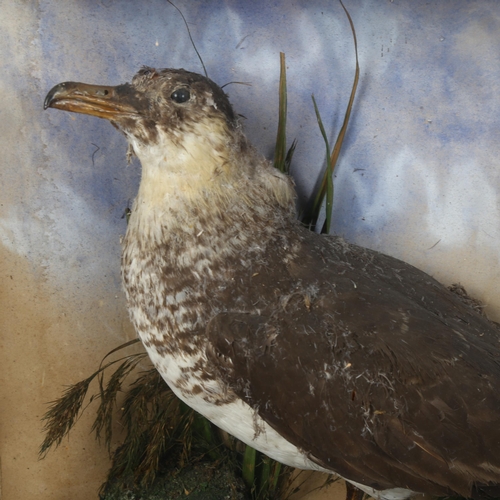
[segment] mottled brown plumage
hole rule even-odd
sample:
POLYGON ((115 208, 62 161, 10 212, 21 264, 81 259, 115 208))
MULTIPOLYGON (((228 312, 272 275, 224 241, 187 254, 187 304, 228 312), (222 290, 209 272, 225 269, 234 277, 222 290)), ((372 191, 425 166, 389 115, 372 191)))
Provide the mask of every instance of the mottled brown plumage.
POLYGON ((251 445, 290 465, 335 472, 372 494, 389 499, 404 498, 414 492, 481 497, 496 493, 500 478, 500 333, 498 327, 425 273, 397 259, 347 243, 340 238, 315 235, 295 221, 293 188, 290 180, 275 170, 250 147, 221 88, 206 78, 183 70, 142 68, 130 84, 107 88, 66 82, 53 88, 46 98, 47 106, 109 118, 126 136, 143 167, 141 184, 124 241, 122 273, 132 320, 158 370, 178 396, 220 426, 251 445))

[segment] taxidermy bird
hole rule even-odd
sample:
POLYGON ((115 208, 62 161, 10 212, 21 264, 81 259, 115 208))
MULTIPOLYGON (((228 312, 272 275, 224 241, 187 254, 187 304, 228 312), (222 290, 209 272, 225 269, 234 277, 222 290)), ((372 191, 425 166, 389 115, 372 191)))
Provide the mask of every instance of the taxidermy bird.
POLYGON ((273 168, 247 141, 225 93, 209 78, 181 69, 144 68, 127 84, 110 87, 68 82, 55 86, 46 97, 45 106, 105 118, 126 135, 130 148, 142 163, 142 178, 123 242, 122 275, 131 319, 156 368, 178 397, 221 428, 274 459, 294 467, 336 473, 369 494, 387 500, 405 499, 415 492, 481 498, 500 494, 500 329, 427 274, 395 258, 345 242, 341 237, 316 235, 296 221, 294 188, 290 179, 273 168))

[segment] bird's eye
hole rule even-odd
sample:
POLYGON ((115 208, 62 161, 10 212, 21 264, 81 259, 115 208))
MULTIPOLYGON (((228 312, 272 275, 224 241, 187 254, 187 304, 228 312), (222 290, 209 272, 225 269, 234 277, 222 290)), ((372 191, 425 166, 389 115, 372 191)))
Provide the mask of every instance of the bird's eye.
POLYGON ((156 77, 156 71, 154 68, 150 68, 145 66, 143 67, 142 67, 139 73, 140 74, 143 76, 150 77, 156 77))
POLYGON ((183 103, 189 100, 190 98, 190 91, 184 88, 181 88, 176 90, 171 94, 171 98, 174 102, 179 103, 183 103))

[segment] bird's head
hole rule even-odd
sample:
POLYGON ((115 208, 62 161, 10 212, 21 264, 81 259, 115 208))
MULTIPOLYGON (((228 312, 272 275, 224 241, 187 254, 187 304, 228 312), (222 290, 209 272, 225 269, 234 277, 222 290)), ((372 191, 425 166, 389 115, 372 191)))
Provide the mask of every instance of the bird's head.
POLYGON ((153 147, 158 144, 162 145, 163 133, 173 141, 184 138, 186 134, 196 132, 199 124, 210 123, 212 128, 223 127, 232 128, 236 126, 235 115, 225 93, 211 80, 201 75, 180 69, 166 69, 158 70, 144 66, 134 77, 131 82, 115 86, 104 86, 73 82, 60 83, 51 89, 45 98, 44 108, 53 108, 100 117, 108 120, 125 134, 134 149, 140 156, 141 150, 153 147))
POLYGON ((244 146, 245 141, 227 97, 220 87, 204 76, 181 69, 156 69, 144 67, 133 77, 132 82, 114 86, 103 86, 72 82, 64 82, 53 87, 46 97, 44 106, 105 118, 125 134, 132 151, 140 158, 143 169, 141 188, 148 188, 148 199, 163 198, 168 194, 187 194, 195 197, 201 190, 220 185, 220 180, 235 175, 234 162, 231 158, 244 146))
POLYGON ((44 106, 105 118, 125 134, 131 148, 142 163, 142 178, 137 201, 150 208, 159 208, 164 212, 166 205, 171 209, 175 204, 180 211, 186 204, 222 209, 237 198, 255 203, 257 196, 265 203, 277 201, 279 205, 289 207, 295 195, 290 182, 269 165, 267 161, 255 154, 243 134, 227 97, 221 88, 204 76, 181 69, 155 69, 144 66, 129 83, 113 86, 102 86, 71 82, 61 83, 52 88, 46 97, 44 106), (261 194, 250 195, 249 183, 253 185, 252 190, 261 194))

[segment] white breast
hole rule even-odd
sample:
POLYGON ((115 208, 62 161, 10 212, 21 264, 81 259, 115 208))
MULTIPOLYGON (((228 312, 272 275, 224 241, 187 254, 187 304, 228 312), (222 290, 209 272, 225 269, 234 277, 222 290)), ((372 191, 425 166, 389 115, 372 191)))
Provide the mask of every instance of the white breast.
MULTIPOLYGON (((250 446, 279 462, 299 469, 314 470, 329 473, 333 472, 320 466, 308 458, 305 453, 280 435, 259 416, 257 412, 239 398, 229 404, 217 405, 206 401, 203 393, 189 394, 189 388, 184 386, 182 390, 175 386, 175 380, 179 379, 183 373, 180 368, 184 368, 190 364, 189 360, 181 355, 177 358, 159 356, 155 350, 147 349, 152 361, 162 376, 176 395, 189 406, 204 416, 218 427, 250 446)), ((374 498, 379 498, 385 500, 403 500, 415 494, 410 490, 399 488, 378 491, 364 485, 351 481, 350 482, 374 498)), ((217 381, 213 381, 203 388, 215 396, 224 391, 217 381)), ((193 380, 193 385, 199 381, 193 380)))

